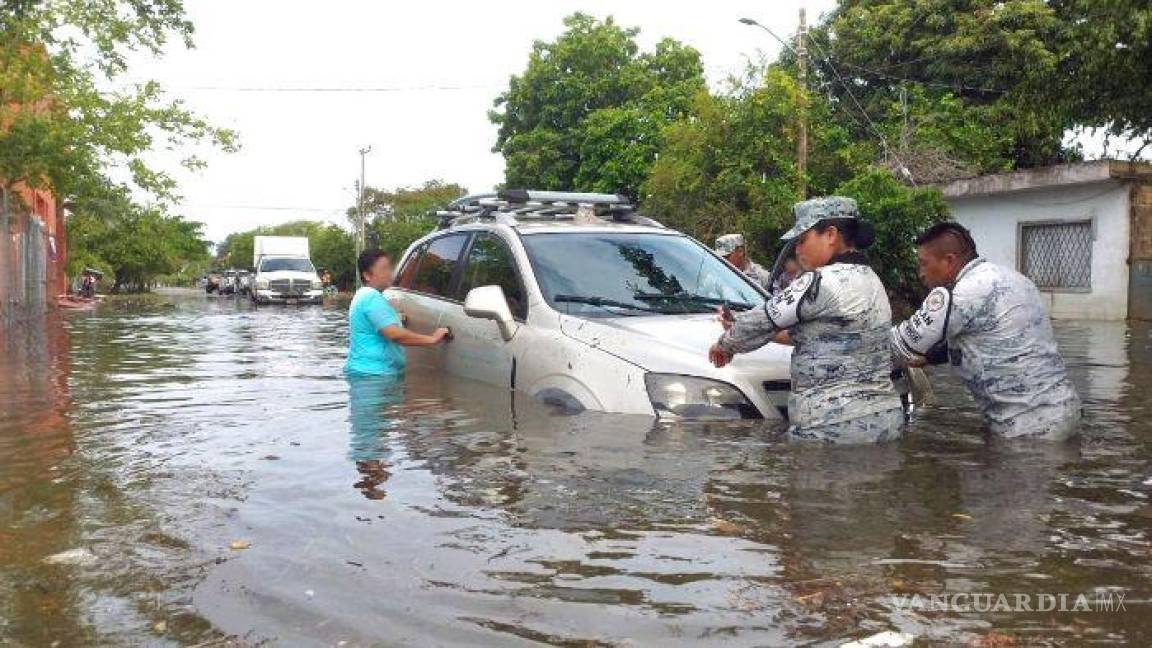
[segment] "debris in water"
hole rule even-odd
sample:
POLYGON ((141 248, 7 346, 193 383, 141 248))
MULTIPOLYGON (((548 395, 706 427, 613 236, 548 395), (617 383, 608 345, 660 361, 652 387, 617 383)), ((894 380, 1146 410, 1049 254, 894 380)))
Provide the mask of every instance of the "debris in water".
POLYGON ((61 565, 84 566, 91 565, 97 562, 97 557, 89 550, 85 548, 76 548, 50 555, 43 559, 43 562, 47 564, 61 565))
POLYGON ((229 545, 229 549, 236 551, 246 550, 251 547, 251 542, 246 540, 233 540, 229 545))
POLYGON ((971 515, 966 514, 962 513, 952 513, 952 517, 966 521, 970 521, 974 519, 971 515))
POLYGON ((167 625, 166 621, 160 621, 154 624, 153 629, 156 634, 165 634, 167 630, 167 625))
POLYGON ((843 644, 839 648, 899 648, 905 646, 911 645, 914 639, 913 634, 891 631, 885 631, 875 635, 843 644))

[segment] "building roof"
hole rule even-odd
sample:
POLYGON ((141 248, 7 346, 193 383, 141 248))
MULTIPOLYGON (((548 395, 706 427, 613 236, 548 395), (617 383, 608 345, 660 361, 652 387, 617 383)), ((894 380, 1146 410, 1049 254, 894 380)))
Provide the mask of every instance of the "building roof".
POLYGON ((1100 160, 1087 162, 1057 165, 1004 173, 986 175, 952 181, 938 185, 945 198, 956 198, 997 194, 1059 186, 1094 183, 1110 180, 1138 180, 1152 183, 1152 164, 1114 160, 1100 160))

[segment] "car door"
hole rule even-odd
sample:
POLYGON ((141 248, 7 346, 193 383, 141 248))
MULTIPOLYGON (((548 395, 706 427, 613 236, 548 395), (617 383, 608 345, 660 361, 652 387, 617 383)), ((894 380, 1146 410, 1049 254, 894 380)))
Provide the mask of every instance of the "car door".
MULTIPOLYGON (((471 289, 483 286, 498 285, 502 288, 514 318, 522 325, 527 319, 528 310, 527 297, 521 274, 509 245, 495 233, 483 232, 476 235, 470 243, 460 270, 460 280, 457 289, 458 306, 445 311, 443 324, 452 327, 454 338, 447 350, 446 360, 454 373, 490 384, 511 387, 516 340, 506 342, 501 335, 496 323, 490 320, 470 317, 464 313, 462 303, 471 289)), ((517 337, 525 332, 520 330, 517 337)))
MULTIPOLYGON (((421 334, 431 334, 438 326, 449 326, 445 322, 446 313, 455 310, 462 312, 462 304, 455 298, 460 258, 471 235, 467 232, 457 232, 431 239, 414 252, 401 269, 395 283, 395 288, 389 296, 408 329, 421 334)), ((407 350, 410 364, 452 370, 448 365, 444 344, 431 347, 412 347, 407 350)))

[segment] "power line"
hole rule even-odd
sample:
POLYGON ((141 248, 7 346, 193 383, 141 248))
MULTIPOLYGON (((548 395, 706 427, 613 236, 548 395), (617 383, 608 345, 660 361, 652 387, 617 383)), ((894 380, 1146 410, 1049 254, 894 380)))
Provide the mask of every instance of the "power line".
POLYGON ((475 85, 438 85, 416 86, 280 86, 166 86, 164 90, 186 91, 227 92, 252 93, 390 93, 444 91, 459 91, 485 89, 492 90, 503 86, 492 84, 475 85))
POLYGON ((986 88, 961 84, 953 84, 920 80, 885 73, 865 67, 842 61, 838 61, 841 65, 859 70, 875 76, 910 83, 926 86, 939 87, 954 90, 972 90, 992 94, 1005 94, 1005 90, 993 88, 986 88))
POLYGON ((843 79, 823 49, 813 40, 812 45, 817 49, 837 80, 844 89, 868 124, 872 131, 878 138, 886 153, 896 161, 905 177, 916 187, 916 184, 910 173, 898 155, 892 150, 883 134, 879 130, 848 85, 843 79))
POLYGON ((308 212, 325 212, 346 211, 348 207, 331 208, 309 207, 282 206, 262 205, 216 205, 194 204, 180 204, 178 206, 184 209, 231 209, 261 211, 285 211, 308 212))

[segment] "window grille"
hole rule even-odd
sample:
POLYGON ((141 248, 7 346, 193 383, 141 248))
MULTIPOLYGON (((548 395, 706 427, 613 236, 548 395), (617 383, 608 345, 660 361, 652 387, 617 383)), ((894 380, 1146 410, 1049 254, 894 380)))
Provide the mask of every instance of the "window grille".
POLYGON ((1021 272, 1030 278, 1040 289, 1079 289, 1086 290, 1091 288, 1092 227, 1090 221, 1075 221, 1071 222, 1027 224, 1021 224, 1021 272))

